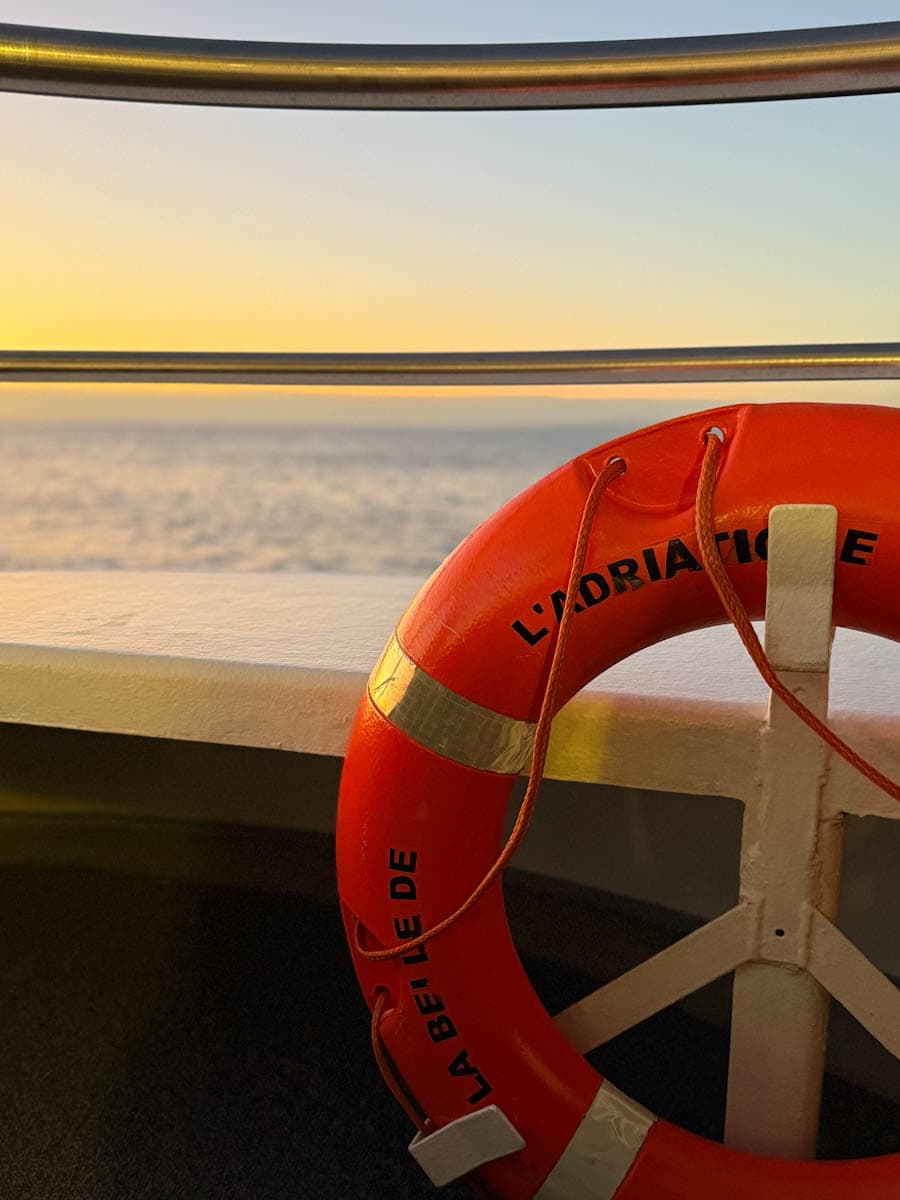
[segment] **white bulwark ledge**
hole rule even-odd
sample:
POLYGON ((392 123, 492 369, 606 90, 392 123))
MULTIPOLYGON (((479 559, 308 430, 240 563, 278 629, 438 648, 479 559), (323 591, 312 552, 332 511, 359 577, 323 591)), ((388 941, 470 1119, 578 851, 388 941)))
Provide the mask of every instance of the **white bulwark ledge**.
MULTIPOLYGON (((373 664, 421 582, 420 578, 317 574, 242 574, 103 572, 25 572, 2 574, 0 614, 0 721, 287 750, 341 757, 355 708, 373 664)), ((719 627, 658 645, 617 666, 573 700, 557 721, 547 776, 675 792, 741 796, 755 767, 759 729, 765 715, 767 692, 730 627, 719 627)), ((839 630, 832 673, 832 720, 888 771, 900 773, 900 646, 839 630)), ((868 812, 892 804, 872 790, 868 812)), ((871 788, 860 782, 858 801, 871 788)))
MULTIPOLYGON (((334 762, 344 754, 354 713, 372 667, 422 579, 351 575, 89 572, 25 572, 0 574, 0 722, 293 752, 323 757, 301 764, 309 786, 277 796, 248 796, 238 811, 228 799, 189 791, 151 804, 65 796, 10 793, 0 806, 6 816, 66 820, 74 815, 232 822, 331 834, 335 821, 334 762)), ((616 666, 569 703, 556 720, 546 775, 551 779, 610 785, 612 789, 551 787, 515 864, 528 871, 709 920, 731 904, 732 868, 711 871, 698 864, 737 855, 728 837, 737 808, 752 814, 761 788, 760 751, 766 725, 767 691, 729 625, 663 642, 616 666)), ((894 851, 900 806, 833 757, 822 795, 823 812, 894 818, 890 831, 883 821, 860 821, 851 829, 855 858, 866 860, 866 875, 850 875, 841 899, 842 928, 887 970, 900 975, 896 937, 880 919, 896 871, 894 851)), ((832 659, 830 721, 885 772, 900 778, 900 645, 839 630, 832 659)))

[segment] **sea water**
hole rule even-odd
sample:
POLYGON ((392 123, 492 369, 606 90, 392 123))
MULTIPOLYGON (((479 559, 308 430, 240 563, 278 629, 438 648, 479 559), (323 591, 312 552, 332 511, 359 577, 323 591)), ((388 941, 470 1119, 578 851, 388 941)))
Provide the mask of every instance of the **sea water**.
POLYGON ((512 496, 577 454, 627 432, 633 423, 530 428, 383 428, 267 425, 263 426, 4 423, 5 469, 0 475, 0 569, 82 569, 403 573, 426 574, 468 533, 512 496))

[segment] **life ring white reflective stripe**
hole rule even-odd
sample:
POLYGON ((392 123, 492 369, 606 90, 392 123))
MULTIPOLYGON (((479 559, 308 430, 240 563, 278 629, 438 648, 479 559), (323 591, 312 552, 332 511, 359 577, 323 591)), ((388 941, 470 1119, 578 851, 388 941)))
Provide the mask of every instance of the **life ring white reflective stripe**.
POLYGON ((599 1089, 592 1104, 556 1165, 533 1200, 612 1200, 626 1176, 656 1118, 651 1112, 604 1080, 599 1089))
POLYGON ((368 684, 368 694, 373 704, 386 719, 420 745, 466 766, 502 774, 518 774, 528 763, 534 737, 535 723, 517 720, 475 703, 440 683, 419 666, 406 653, 394 633, 373 671, 368 684))

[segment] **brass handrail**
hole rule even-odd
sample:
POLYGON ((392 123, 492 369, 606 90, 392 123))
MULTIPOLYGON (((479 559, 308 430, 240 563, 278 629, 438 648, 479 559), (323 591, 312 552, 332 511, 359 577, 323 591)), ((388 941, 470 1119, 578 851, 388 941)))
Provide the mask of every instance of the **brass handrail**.
POLYGON ((414 109, 514 109, 695 104, 900 91, 900 21, 815 29, 679 38, 540 44, 478 45, 341 45, 210 40, 106 33, 0 24, 0 90, 56 95, 183 104, 291 108, 414 109))
POLYGON ((804 345, 645 349, 434 353, 285 353, 100 351, 0 351, 0 382, 83 382, 204 383, 353 386, 463 386, 492 385, 744 382, 900 378, 900 342, 804 345))

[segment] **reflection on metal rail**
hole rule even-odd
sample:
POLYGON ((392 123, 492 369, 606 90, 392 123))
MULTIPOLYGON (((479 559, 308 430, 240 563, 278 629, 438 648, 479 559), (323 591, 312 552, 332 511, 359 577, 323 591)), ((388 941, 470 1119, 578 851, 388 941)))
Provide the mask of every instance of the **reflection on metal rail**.
POLYGON ((424 46, 332 45, 224 41, 101 33, 0 24, 0 90, 122 100, 251 107, 383 109, 509 109, 675 105, 900 91, 900 21, 819 29, 665 39, 541 44, 424 46))
POLYGON ((698 383, 900 378, 900 342, 808 345, 607 350, 441 353, 279 353, 96 351, 0 351, 0 382, 101 382, 204 383, 367 386, 371 385, 448 386, 548 384, 698 383))

